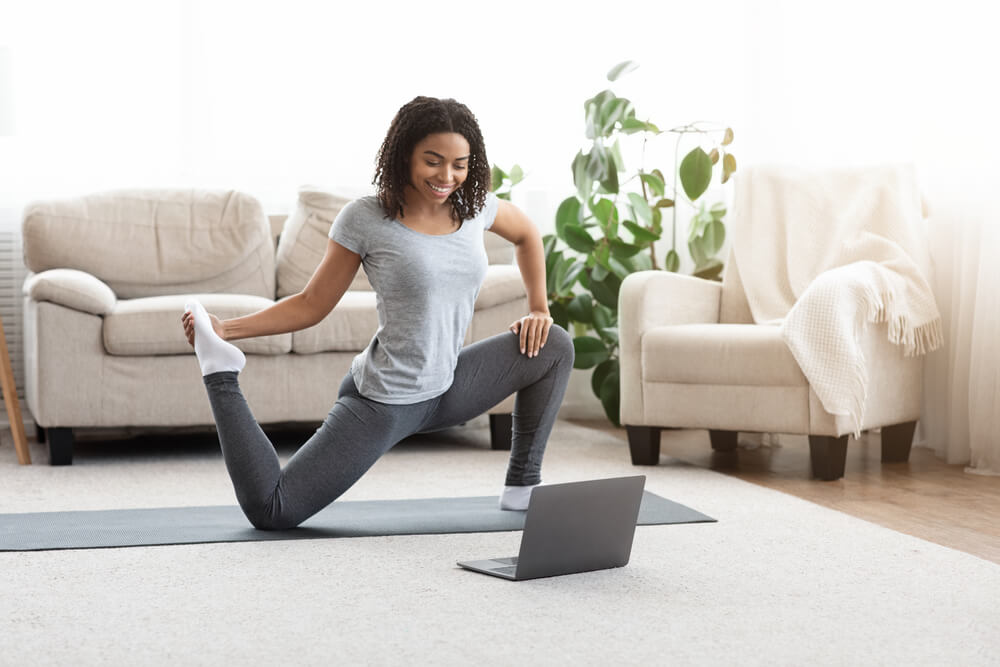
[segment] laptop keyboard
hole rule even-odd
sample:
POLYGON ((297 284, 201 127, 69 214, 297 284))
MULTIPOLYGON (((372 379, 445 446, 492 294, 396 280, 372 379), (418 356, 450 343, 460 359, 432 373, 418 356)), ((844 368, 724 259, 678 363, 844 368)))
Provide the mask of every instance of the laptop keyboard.
POLYGON ((514 575, 516 570, 515 566, 510 567, 506 567, 494 568, 493 571, 501 574, 510 575, 514 575))
POLYGON ((491 559, 495 562, 504 565, 516 565, 518 561, 518 557, 510 557, 506 558, 499 558, 491 559))

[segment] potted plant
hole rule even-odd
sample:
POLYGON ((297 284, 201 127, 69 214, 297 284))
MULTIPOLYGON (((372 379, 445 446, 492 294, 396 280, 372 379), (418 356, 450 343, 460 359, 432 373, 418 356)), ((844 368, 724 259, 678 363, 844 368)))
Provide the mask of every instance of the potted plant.
MULTIPOLYGON (((696 211, 689 221, 686 248, 694 266, 693 275, 707 279, 719 279, 724 264, 716 257, 725 240, 725 206, 721 201, 708 206, 703 200, 717 170, 724 185, 736 170, 736 161, 729 149, 734 133, 729 127, 705 127, 706 123, 693 123, 663 131, 649 121, 638 119, 633 103, 606 89, 584 102, 586 137, 591 142, 588 152, 580 150, 571 163, 576 192, 561 203, 556 214, 555 233, 544 237, 550 313, 555 321, 573 334, 577 368, 594 369, 590 384, 610 420, 619 427, 618 295, 622 280, 630 273, 642 270, 660 270, 655 245, 664 235, 664 212, 669 213, 670 250, 665 255, 663 270, 678 271, 681 265, 677 236, 678 204, 686 204, 696 211), (620 137, 639 133, 643 134, 643 160, 647 141, 665 134, 676 134, 675 158, 669 178, 659 169, 646 169, 641 160, 638 170, 629 175, 622 154, 620 137), (689 135, 696 135, 700 143, 680 158, 681 142, 689 135)), ((606 77, 613 82, 638 66, 630 60, 612 67, 606 77)))

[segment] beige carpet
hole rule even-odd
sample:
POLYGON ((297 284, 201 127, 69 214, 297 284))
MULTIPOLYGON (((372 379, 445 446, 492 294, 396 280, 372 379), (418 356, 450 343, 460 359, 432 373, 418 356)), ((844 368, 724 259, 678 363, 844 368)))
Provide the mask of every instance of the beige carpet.
MULTIPOLYGON (((460 570, 456 559, 514 555, 520 533, 390 537, 0 554, 0 665, 134 664, 602 664, 1000 664, 1000 566, 723 475, 664 459, 658 467, 644 468, 650 490, 720 519, 716 524, 638 527, 630 565, 621 569, 515 583, 460 570)), ((233 503, 232 491, 220 455, 205 439, 179 437, 139 442, 81 443, 74 467, 47 467, 44 446, 33 445, 36 466, 18 467, 8 434, 0 449, 0 512, 196 505, 233 503)), ((358 499, 491 494, 502 481, 506 454, 490 451, 484 419, 450 431, 413 438, 390 452, 344 497, 358 499)), ((560 420, 550 442, 544 474, 549 482, 634 474, 623 439, 560 420)), ((702 437, 681 431, 664 437, 702 437)), ((278 452, 287 457, 294 449, 286 444, 278 452)))

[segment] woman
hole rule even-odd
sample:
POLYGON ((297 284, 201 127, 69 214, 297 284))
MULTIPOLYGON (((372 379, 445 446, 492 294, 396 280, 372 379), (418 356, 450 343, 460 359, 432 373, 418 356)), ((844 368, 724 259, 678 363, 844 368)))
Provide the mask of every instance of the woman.
POLYGON ((415 433, 446 428, 476 417, 516 391, 512 450, 500 503, 503 509, 526 510, 531 490, 540 483, 541 459, 573 366, 573 344, 566 331, 554 323, 548 312, 543 247, 538 229, 516 207, 489 192, 490 169, 478 123, 468 108, 452 99, 418 97, 398 110, 379 152, 375 177, 376 195, 351 201, 334 220, 323 260, 302 292, 250 316, 221 321, 192 300, 182 318, 187 339, 195 348, 217 426, 221 447, 240 504, 251 523, 262 530, 292 528, 339 497, 397 442, 415 433), (256 422, 240 390, 237 378, 245 363, 244 353, 226 341, 301 330, 319 323, 337 305, 362 263, 377 296, 379 328, 366 350, 358 355, 340 385, 338 399, 320 428, 281 469, 275 450, 256 422), (461 348, 487 264, 481 233, 487 228, 515 244, 518 262, 528 296, 530 312, 510 325, 509 331, 461 348))

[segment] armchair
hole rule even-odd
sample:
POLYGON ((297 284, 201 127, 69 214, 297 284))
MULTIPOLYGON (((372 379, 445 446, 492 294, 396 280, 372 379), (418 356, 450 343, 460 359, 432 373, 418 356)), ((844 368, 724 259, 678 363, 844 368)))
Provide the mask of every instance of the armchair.
MULTIPOLYGON (((735 259, 731 253, 722 284, 658 270, 632 273, 622 283, 619 299, 621 386, 621 423, 626 426, 633 465, 654 465, 658 463, 662 427, 708 429, 713 450, 735 451, 739 431, 808 434, 813 476, 826 481, 843 477, 849 435, 856 430, 848 417, 827 413, 774 324, 755 324, 735 259)), ((862 431, 881 427, 882 462, 907 462, 921 403, 922 358, 905 356, 901 347, 889 342, 882 327, 870 327, 861 340, 869 378, 862 431)))

